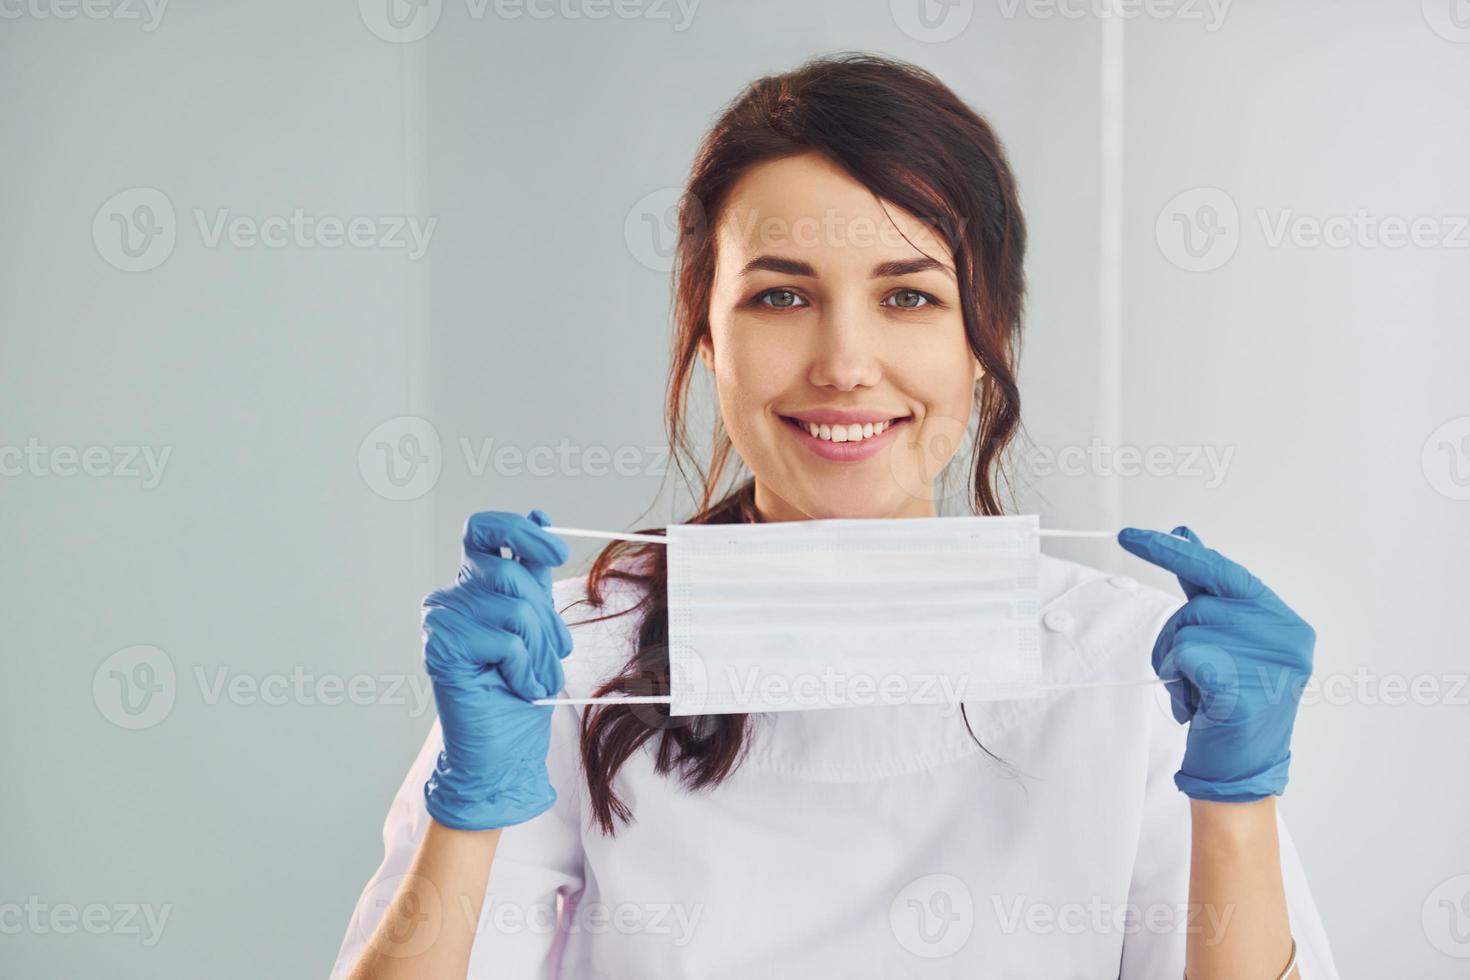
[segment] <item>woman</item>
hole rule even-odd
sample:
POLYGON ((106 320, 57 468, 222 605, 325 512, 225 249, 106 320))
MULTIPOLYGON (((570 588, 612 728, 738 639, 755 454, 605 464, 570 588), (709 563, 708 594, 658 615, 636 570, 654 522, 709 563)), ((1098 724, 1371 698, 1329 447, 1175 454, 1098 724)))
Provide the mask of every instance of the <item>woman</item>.
MULTIPOLYGON (((1274 807, 1285 785, 1292 722, 1311 660, 1313 631, 1245 569, 1207 549, 1189 532, 1124 531, 1121 545, 1177 574, 1188 601, 1077 564, 1043 557, 1040 576, 1045 683, 1076 684, 1159 675, 1167 686, 1094 686, 1027 700, 969 704, 961 714, 926 705, 677 718, 653 704, 534 705, 562 690, 571 698, 668 693, 666 570, 662 545, 614 542, 585 576, 551 582, 568 551, 544 514, 477 513, 468 521, 459 580, 425 600, 425 657, 440 714, 384 825, 386 859, 359 901, 335 973, 354 977, 924 977, 1327 978, 1337 974, 1299 863, 1274 807)), ((681 209, 674 353, 667 409, 672 443, 705 488, 694 523, 935 516, 935 479, 976 421, 968 465, 975 513, 999 514, 1000 460, 1019 423, 1016 352, 1022 316, 1024 227, 1011 171, 990 127, 938 80, 913 66, 871 56, 841 56, 756 81, 721 116, 698 153, 681 209), (692 460, 684 409, 697 363, 713 375, 722 421, 709 461, 692 460), (720 497, 733 451, 753 474, 720 497)))

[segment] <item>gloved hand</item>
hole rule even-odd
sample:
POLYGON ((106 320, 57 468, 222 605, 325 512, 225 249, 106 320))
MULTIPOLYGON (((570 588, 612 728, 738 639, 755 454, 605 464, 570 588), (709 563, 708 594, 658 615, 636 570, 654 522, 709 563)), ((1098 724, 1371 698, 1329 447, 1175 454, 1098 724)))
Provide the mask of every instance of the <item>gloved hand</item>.
POLYGON ((546 769, 553 706, 535 706, 531 700, 554 696, 565 684, 561 661, 572 649, 571 635, 552 604, 550 568, 566 562, 569 553, 563 540, 540 529, 552 522, 539 508, 525 517, 509 512, 480 512, 469 517, 464 533, 463 558, 456 584, 427 595, 423 608, 424 660, 432 684, 445 745, 424 791, 428 813, 440 824, 456 829, 483 830, 519 824, 549 809, 557 799, 546 769), (513 557, 501 557, 501 546, 509 548, 513 557))
POLYGON ((1118 535, 1119 544, 1132 554, 1175 573, 1188 601, 1168 620, 1155 643, 1151 660, 1160 679, 1167 681, 1175 720, 1190 723, 1184 759, 1174 783, 1193 799, 1243 803, 1283 793, 1287 781, 1291 735, 1302 690, 1311 673, 1315 631, 1247 569, 1206 547, 1188 527, 1178 527, 1170 534, 1127 527, 1118 535))

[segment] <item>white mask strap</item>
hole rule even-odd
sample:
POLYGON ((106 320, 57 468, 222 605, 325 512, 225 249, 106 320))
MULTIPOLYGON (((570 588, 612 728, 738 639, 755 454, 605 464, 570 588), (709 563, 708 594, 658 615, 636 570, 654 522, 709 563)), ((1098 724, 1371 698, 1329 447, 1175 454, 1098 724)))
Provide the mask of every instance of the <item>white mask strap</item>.
MULTIPOLYGON (((655 543, 667 543, 667 538, 662 535, 627 532, 621 532, 554 526, 546 526, 541 530, 565 536, 598 538, 655 543)), ((1038 533, 1043 537, 1102 538, 1116 538, 1116 532, 1099 530, 1040 529, 1038 533)))
MULTIPOLYGON (((652 704, 671 704, 671 696, 651 696, 620 696, 597 698, 551 698, 534 700, 532 704, 541 705, 652 704)), ((1180 682, 1184 678, 1174 678, 1163 680, 1156 678, 1111 680, 1053 685, 1039 685, 1039 691, 1148 685, 1158 683, 1168 684, 1180 682)))

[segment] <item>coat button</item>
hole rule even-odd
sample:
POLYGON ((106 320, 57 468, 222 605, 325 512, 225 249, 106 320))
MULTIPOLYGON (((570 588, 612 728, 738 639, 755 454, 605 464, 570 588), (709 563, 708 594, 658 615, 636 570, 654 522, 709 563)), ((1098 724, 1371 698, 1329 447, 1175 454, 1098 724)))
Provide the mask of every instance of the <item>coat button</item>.
POLYGON ((1108 581, 1112 585, 1121 589, 1130 590, 1136 589, 1138 585, 1137 580, 1131 577, 1123 575, 1116 575, 1110 577, 1108 581))
POLYGON ((1043 625, 1048 629, 1054 632, 1066 632, 1071 630, 1074 624, 1072 613, 1062 609, 1053 609, 1046 612, 1042 619, 1043 625))

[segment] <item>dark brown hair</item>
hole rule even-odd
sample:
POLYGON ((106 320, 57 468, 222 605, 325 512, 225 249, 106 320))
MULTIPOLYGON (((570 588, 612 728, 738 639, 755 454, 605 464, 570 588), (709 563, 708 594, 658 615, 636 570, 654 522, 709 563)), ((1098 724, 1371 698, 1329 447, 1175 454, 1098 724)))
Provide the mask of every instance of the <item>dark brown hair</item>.
MULTIPOLYGON (((985 371, 976 393, 978 423, 968 488, 977 514, 1000 514, 1001 457, 1020 423, 1015 364, 1023 311, 1025 230, 1014 180, 1001 145, 987 123, 932 74, 911 64, 870 54, 843 54, 813 59, 792 71, 755 80, 725 109, 698 150, 680 206, 674 277, 674 341, 665 402, 670 449, 682 477, 701 492, 692 523, 758 522, 752 476, 715 500, 734 448, 717 415, 711 459, 702 464, 691 449, 687 419, 688 393, 700 341, 709 334, 708 313, 716 260, 713 231, 732 186, 752 165, 814 151, 831 160, 885 202, 891 202, 935 229, 954 254, 967 342, 985 371)), ((712 787, 734 772, 748 743, 749 717, 737 714, 671 718, 666 705, 592 705, 582 718, 581 751, 593 815, 606 835, 633 815, 612 789, 615 774, 631 755, 652 739, 657 773, 676 772, 689 789, 712 787)), ((665 546, 616 540, 599 553, 588 574, 586 602, 601 607, 608 580, 620 580, 641 590, 641 601, 617 614, 641 613, 634 650, 619 674, 601 685, 595 695, 666 695, 669 691, 665 546)))

